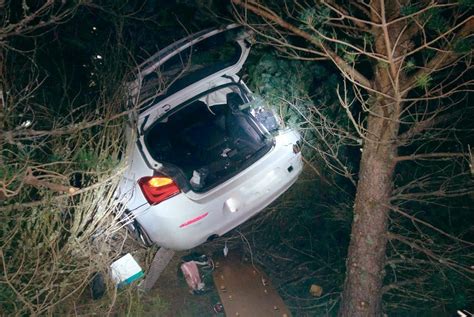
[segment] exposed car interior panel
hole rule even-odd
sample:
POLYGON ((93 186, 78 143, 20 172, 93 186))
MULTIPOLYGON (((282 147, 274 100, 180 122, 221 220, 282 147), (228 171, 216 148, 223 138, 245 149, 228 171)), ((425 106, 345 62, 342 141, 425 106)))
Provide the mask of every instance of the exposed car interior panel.
POLYGON ((194 191, 200 192, 208 190, 219 184, 246 167, 252 159, 265 153, 269 142, 256 128, 249 114, 238 109, 244 102, 239 93, 222 90, 222 99, 225 103, 210 106, 203 101, 205 97, 192 102, 179 111, 156 123, 146 132, 146 144, 152 156, 159 162, 172 164, 180 168, 194 191))

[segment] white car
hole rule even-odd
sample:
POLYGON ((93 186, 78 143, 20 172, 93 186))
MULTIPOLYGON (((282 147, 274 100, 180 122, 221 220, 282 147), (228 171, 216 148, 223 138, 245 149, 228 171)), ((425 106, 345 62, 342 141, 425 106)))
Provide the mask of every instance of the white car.
POLYGON ((187 37, 163 49, 144 62, 137 71, 137 79, 130 87, 130 97, 132 102, 141 106, 136 122, 137 132, 129 131, 128 136, 134 136, 134 147, 129 158, 129 167, 119 186, 118 193, 126 212, 129 227, 146 243, 155 243, 160 246, 175 250, 189 249, 222 235, 254 216, 287 190, 297 179, 302 170, 302 159, 300 151, 300 136, 296 130, 282 127, 274 113, 255 97, 237 74, 247 57, 251 46, 250 35, 242 26, 233 24, 219 29, 205 30, 187 37))

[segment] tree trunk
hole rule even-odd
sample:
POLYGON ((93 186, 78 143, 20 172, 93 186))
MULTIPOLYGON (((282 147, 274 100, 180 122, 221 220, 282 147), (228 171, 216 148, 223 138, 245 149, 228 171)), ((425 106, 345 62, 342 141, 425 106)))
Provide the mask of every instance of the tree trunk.
POLYGON ((376 100, 370 108, 360 166, 350 243, 346 263, 346 276, 341 304, 339 312, 340 316, 382 316, 382 287, 385 274, 384 269, 385 264, 389 208, 390 200, 393 187, 392 181, 396 163, 395 159, 397 154, 397 139, 399 128, 399 118, 403 95, 400 91, 400 84, 406 78, 401 68, 400 61, 395 62, 393 58, 401 54, 402 46, 393 44, 398 40, 403 29, 403 25, 396 23, 389 26, 386 22, 399 15, 401 2, 374 2, 371 18, 373 22, 382 24, 380 28, 372 28, 375 39, 375 51, 382 56, 386 56, 387 63, 376 63, 373 82, 376 92, 371 95, 376 100))
POLYGON ((389 210, 388 206, 392 189, 392 178, 394 171, 394 160, 396 148, 391 142, 394 132, 398 129, 398 125, 385 118, 370 116, 368 124, 369 129, 372 135, 383 136, 377 141, 366 141, 362 155, 354 209, 354 216, 350 244, 346 264, 346 275, 341 306, 339 312, 339 316, 378 316, 382 315, 381 298, 381 291, 384 275, 384 270, 386 246, 386 235, 389 210))

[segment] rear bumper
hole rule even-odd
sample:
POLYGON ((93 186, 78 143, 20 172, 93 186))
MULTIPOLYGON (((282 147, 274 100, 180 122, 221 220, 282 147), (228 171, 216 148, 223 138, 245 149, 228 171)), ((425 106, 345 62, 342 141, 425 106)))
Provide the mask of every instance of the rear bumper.
POLYGON ((212 235, 222 235, 244 222, 262 210, 288 189, 297 179, 302 170, 302 161, 300 153, 293 153, 294 135, 289 138, 282 138, 276 142, 275 148, 250 167, 232 179, 205 194, 187 193, 178 195, 156 206, 145 206, 133 212, 137 219, 152 240, 159 245, 174 250, 183 250, 192 248, 205 242, 212 235))

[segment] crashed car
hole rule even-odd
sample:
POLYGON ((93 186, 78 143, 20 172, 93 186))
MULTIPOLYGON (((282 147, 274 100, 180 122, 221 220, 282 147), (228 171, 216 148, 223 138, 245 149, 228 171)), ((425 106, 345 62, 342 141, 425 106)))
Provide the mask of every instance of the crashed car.
POLYGON ((297 131, 283 127, 275 113, 253 94, 237 74, 248 56, 251 45, 251 34, 241 26, 233 24, 222 28, 205 30, 187 37, 161 50, 139 66, 135 80, 130 86, 130 103, 140 106, 131 128, 127 131, 134 144, 129 160, 128 168, 118 188, 118 194, 124 206, 127 226, 139 236, 143 242, 175 250, 189 249, 222 235, 254 216, 288 189, 297 179, 302 169, 302 159, 300 151, 300 136, 297 131))

